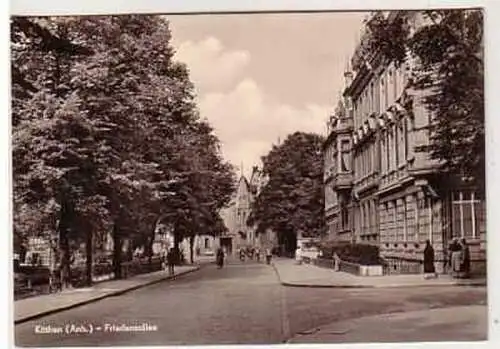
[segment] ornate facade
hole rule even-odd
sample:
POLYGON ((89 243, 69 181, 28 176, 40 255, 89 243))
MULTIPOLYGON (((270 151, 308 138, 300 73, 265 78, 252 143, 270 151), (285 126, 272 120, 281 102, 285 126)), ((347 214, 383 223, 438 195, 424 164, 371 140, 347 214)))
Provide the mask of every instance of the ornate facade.
MULTIPOLYGON (((444 253, 450 240, 454 238, 465 238, 470 246, 473 269, 480 271, 485 270, 486 258, 486 234, 484 193, 479 192, 461 179, 441 173, 437 164, 424 149, 429 144, 430 132, 428 127, 432 121, 432 116, 422 104, 423 93, 406 88, 414 65, 410 57, 399 67, 375 52, 361 53, 365 34, 351 62, 356 68, 345 73, 346 87, 336 112, 329 122, 329 134, 325 147, 325 196, 327 221, 331 238, 339 240, 353 240, 358 242, 378 245, 382 255, 389 264, 387 272, 400 273, 413 273, 420 272, 423 259, 423 249, 427 239, 432 242, 436 255, 436 266, 439 272, 443 268, 445 257, 444 253)), ((418 25, 419 18, 415 18, 414 25, 418 25)), ((392 12, 389 16, 397 16, 397 12, 392 12)))
POLYGON ((226 249, 228 253, 234 253, 241 247, 245 247, 253 244, 254 240, 254 230, 247 226, 246 222, 250 213, 252 198, 252 194, 250 184, 246 178, 242 175, 239 180, 236 191, 228 208, 224 209, 221 215, 228 230, 227 233, 220 237, 220 244, 226 249))

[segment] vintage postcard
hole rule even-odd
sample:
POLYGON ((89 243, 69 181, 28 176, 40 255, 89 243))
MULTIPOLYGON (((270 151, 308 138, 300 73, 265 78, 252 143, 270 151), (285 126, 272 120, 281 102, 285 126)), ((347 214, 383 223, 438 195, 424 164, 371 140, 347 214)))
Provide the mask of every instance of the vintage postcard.
POLYGON ((12 171, 13 315, 16 347, 222 345, 326 344, 483 341, 488 339, 486 192, 485 177, 485 71, 484 8, 389 9, 239 13, 142 13, 62 16, 12 15, 10 21, 12 171))

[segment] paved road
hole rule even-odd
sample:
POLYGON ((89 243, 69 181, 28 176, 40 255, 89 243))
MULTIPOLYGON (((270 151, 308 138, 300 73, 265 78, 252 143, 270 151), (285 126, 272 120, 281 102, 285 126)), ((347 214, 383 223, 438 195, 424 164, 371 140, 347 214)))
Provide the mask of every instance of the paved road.
POLYGON ((325 289, 285 288, 280 285, 272 268, 264 264, 236 263, 219 270, 212 265, 205 267, 199 272, 181 277, 175 281, 162 283, 34 321, 15 326, 16 346, 86 346, 212 344, 267 344, 280 343, 294 335, 334 321, 399 311, 420 310, 457 305, 486 304, 486 288, 437 287, 402 289, 325 289), (157 331, 145 332, 125 332, 82 334, 35 334, 35 326, 50 325, 54 328, 68 324, 89 324, 97 325, 106 323, 117 325, 146 323, 157 327, 157 331))

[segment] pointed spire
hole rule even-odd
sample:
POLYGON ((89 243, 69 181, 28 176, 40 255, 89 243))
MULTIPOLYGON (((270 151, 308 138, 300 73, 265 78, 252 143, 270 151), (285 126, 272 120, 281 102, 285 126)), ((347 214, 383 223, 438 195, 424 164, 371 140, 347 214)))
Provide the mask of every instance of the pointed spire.
POLYGON ((240 177, 243 177, 244 175, 244 169, 243 162, 242 160, 240 167, 241 165, 240 170, 240 177))
POLYGON ((345 61, 344 73, 352 72, 351 71, 351 65, 350 58, 348 54, 346 54, 345 61))

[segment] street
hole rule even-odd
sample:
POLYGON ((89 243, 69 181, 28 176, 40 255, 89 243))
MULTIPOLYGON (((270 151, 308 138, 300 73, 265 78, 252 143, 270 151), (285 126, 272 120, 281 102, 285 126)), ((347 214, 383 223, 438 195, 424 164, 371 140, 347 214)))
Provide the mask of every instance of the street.
MULTIPOLYGON (((179 278, 173 281, 160 283, 118 296, 109 298, 90 304, 15 326, 16 346, 83 346, 221 344, 272 344, 281 343, 317 327, 337 321, 358 318, 363 316, 465 305, 486 305, 486 289, 482 287, 426 287, 379 289, 359 289, 291 288, 281 286, 272 267, 262 263, 248 262, 244 263, 234 262, 219 270, 213 265, 207 265, 199 271, 179 278), (68 324, 92 324, 97 327, 106 325, 122 325, 147 324, 158 329, 146 332, 95 332, 91 334, 35 334, 36 325, 64 326, 68 324)), ((412 338, 400 338, 408 341, 412 338)))

